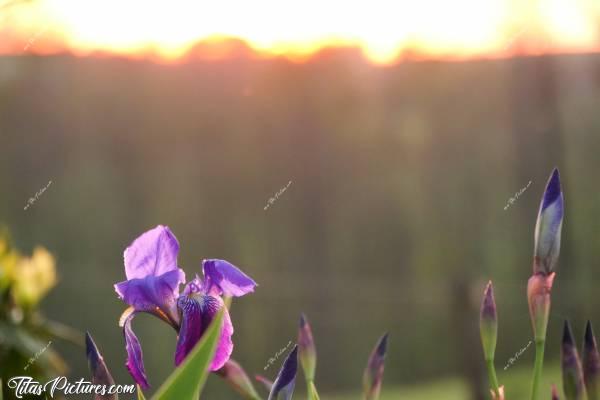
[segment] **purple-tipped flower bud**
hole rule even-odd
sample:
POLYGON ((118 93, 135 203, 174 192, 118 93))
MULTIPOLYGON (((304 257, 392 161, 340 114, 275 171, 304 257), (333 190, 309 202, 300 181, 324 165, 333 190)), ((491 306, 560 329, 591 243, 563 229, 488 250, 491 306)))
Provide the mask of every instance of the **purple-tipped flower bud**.
POLYGON ((496 348, 498 324, 496 307, 493 290, 493 286, 491 281, 489 281, 485 289, 480 312, 480 333, 485 360, 488 361, 493 360, 496 348))
POLYGON ((311 328, 305 315, 301 314, 298 338, 298 353, 301 365, 303 369, 307 382, 311 382, 314 381, 317 360, 315 343, 314 342, 311 328))
POLYGON ((564 393, 567 400, 579 400, 584 398, 585 391, 584 387, 582 367, 580 361, 570 325, 568 321, 565 321, 561 349, 561 359, 563 382, 564 393))
POLYGON ((296 344, 293 349, 285 360, 273 385, 269 395, 268 400, 290 400, 292 397, 294 389, 298 362, 297 357, 298 347, 296 344))
MULTIPOLYGON (((85 342, 86 340, 86 352, 89 368, 92 375, 92 383, 95 385, 103 385, 110 386, 116 384, 110 373, 99 350, 89 332, 86 332, 85 342)), ((116 394, 107 394, 103 395, 99 394, 94 394, 94 400, 115 400, 118 398, 116 394)))
POLYGON ((553 383, 552 386, 552 400, 560 400, 556 386, 553 383))
POLYGON ((564 204, 558 169, 555 168, 552 173, 548 181, 539 209, 535 230, 534 260, 533 267, 534 274, 540 273, 546 275, 550 274, 555 268, 559 255, 560 250, 561 232, 563 218, 564 204))
POLYGON ((529 279, 527 291, 530 315, 533 327, 534 335, 536 342, 545 340, 547 325, 549 317, 551 301, 551 291, 555 275, 554 271, 548 275, 541 274, 535 274, 529 279))
POLYGON ((256 400, 260 398, 248 376, 240 364, 230 358, 224 365, 223 367, 216 372, 219 376, 223 377, 230 386, 239 393, 240 393, 243 398, 249 400, 256 400))
POLYGON ((593 331, 592 326, 590 321, 588 321, 586 327, 582 361, 583 365, 584 380, 588 397, 588 400, 599 400, 599 395, 598 391, 599 387, 600 363, 600 358, 595 337, 593 331))
POLYGON ((363 375, 363 384, 365 400, 378 400, 383 379, 385 363, 385 359, 387 352, 388 338, 388 334, 386 333, 379 339, 369 358, 368 363, 363 375))

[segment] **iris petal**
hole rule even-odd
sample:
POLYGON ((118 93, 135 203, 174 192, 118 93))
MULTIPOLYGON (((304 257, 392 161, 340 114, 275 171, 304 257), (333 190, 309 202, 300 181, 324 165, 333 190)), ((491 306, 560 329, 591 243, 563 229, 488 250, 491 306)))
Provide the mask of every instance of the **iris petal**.
POLYGON ((159 276, 148 276, 144 278, 124 281, 114 285, 115 290, 121 299, 138 311, 155 312, 157 308, 167 315, 172 320, 177 320, 176 303, 180 284, 185 282, 185 273, 180 268, 167 272, 159 276))
POLYGON ((137 312, 133 311, 123 320, 123 331, 126 343, 127 359, 126 366, 129 372, 138 385, 144 388, 148 388, 149 387, 144 368, 143 359, 143 355, 140 343, 133 331, 131 327, 131 322, 137 312))
POLYGON ((176 349, 175 360, 175 365, 179 365, 185 358, 193 348, 195 344, 199 341, 205 327, 202 326, 202 313, 200 303, 196 300, 187 296, 181 296, 178 301, 177 304, 182 316, 181 321, 181 327, 179 333, 176 349))
MULTIPOLYGON (((204 333, 214 318, 217 313, 224 305, 222 300, 218 297, 207 295, 188 296, 184 295, 178 299, 178 306, 181 313, 181 327, 179 334, 175 357, 175 364, 179 365, 192 350, 204 333)), ((233 349, 233 344, 231 337, 233 334, 233 327, 227 309, 224 309, 222 328, 217 348, 210 367, 212 371, 220 369, 229 359, 233 349)))
POLYGON ((254 289, 258 284, 239 269, 230 263, 224 260, 215 259, 203 260, 203 270, 206 290, 208 294, 215 288, 218 295, 233 296, 238 297, 254 291, 254 289))
POLYGON ((177 257, 179 249, 179 245, 176 238, 168 227, 160 225, 144 233, 140 236, 125 250, 124 255, 125 270, 127 279, 139 279, 149 276, 158 276, 170 271, 177 269, 177 257))

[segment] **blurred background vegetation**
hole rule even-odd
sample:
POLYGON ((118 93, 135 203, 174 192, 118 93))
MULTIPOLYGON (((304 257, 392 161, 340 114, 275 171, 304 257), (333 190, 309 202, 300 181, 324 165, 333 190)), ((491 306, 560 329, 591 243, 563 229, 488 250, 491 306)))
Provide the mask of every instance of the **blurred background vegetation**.
MULTIPOLYGON (((547 356, 550 362, 557 361, 562 320, 569 316, 581 337, 585 319, 600 320, 597 265, 600 254, 600 193, 597 189, 597 173, 600 169, 600 55, 545 56, 449 63, 426 61, 380 67, 367 63, 355 49, 326 49, 306 63, 254 58, 242 45, 233 58, 168 65, 106 57, 0 57, 0 221, 10 226, 16 244, 28 254, 40 243, 56 257, 58 282, 41 307, 48 317, 93 334, 118 383, 131 383, 125 368, 124 342, 117 321, 124 307, 111 286, 124 278, 122 251, 137 235, 158 224, 169 225, 181 243, 180 264, 189 278, 199 271, 202 258, 221 257, 241 267, 260 284, 256 293, 233 303, 235 356, 249 372, 274 377, 279 364, 266 368, 269 359, 295 337, 300 311, 309 316, 320 355, 316 381, 322 393, 350 393, 360 388, 360 377, 373 342, 385 331, 391 332, 383 394, 396 399, 394 387, 427 385, 427 391, 445 384, 460 391, 454 398, 482 399, 486 385, 478 332, 478 308, 485 280, 494 279, 500 321, 497 366, 501 383, 528 379, 534 351, 526 350, 506 372, 502 366, 532 339, 525 292, 531 269, 534 225, 540 196, 553 166, 561 169, 566 205, 562 252, 555 286, 547 356), (23 208, 51 180, 51 184, 30 208, 23 208), (269 199, 288 186, 268 208, 269 199)), ((143 346, 149 381, 156 389, 172 369, 176 333, 150 316, 140 316, 134 325, 143 346)), ((73 377, 88 376, 84 350, 58 342, 51 347, 65 357, 73 377)), ((231 399, 234 395, 214 376, 208 382, 207 399, 231 399)))

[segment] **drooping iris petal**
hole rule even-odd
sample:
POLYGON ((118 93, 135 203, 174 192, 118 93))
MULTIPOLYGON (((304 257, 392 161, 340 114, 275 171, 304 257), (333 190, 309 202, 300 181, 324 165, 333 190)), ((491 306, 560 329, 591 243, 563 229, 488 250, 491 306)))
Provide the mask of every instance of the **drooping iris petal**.
MULTIPOLYGON (((178 306, 181 313, 181 323, 175 357, 175 364, 179 365, 192 350, 207 329, 219 310, 224 307, 223 301, 218 297, 200 294, 194 295, 183 295, 178 300, 178 306)), ((233 343, 231 337, 233 334, 233 328, 229 314, 225 307, 220 337, 210 368, 212 372, 221 368, 228 361, 233 350, 233 343)))
POLYGON ((177 257, 179 249, 179 245, 175 237, 168 227, 160 225, 144 233, 136 239, 124 252, 124 259, 126 276, 128 280, 143 278, 150 275, 154 276, 158 276, 178 268, 177 263, 177 257))
POLYGON ((126 365, 129 372, 138 385, 144 388, 149 388, 143 364, 143 355, 140 343, 133 331, 131 327, 131 322, 137 312, 133 310, 131 310, 128 315, 124 315, 122 322, 123 331, 126 343, 127 358, 126 365))
POLYGON ((158 276, 154 276, 150 275, 143 278, 136 278, 118 283, 114 286, 117 293, 122 300, 139 311, 153 312, 157 307, 165 313, 172 319, 176 319, 176 300, 179 290, 179 285, 185 282, 185 274, 183 270, 179 269, 175 269, 158 276))
POLYGON ((298 362, 297 358, 298 346, 296 345, 285 360, 273 385, 269 395, 268 400, 288 400, 292 398, 294 389, 298 362))
POLYGON ((561 233, 564 209, 564 203, 559 174, 558 169, 554 169, 548 181, 544 195, 541 202, 536 224, 535 231, 534 260, 534 273, 542 273, 546 275, 553 271, 557 263, 560 250, 561 233))
POLYGON ((232 296, 238 297, 254 291, 254 289, 258 284, 239 269, 230 263, 224 260, 214 259, 203 260, 204 285, 207 293, 211 293, 212 290, 216 290, 217 295, 232 296))

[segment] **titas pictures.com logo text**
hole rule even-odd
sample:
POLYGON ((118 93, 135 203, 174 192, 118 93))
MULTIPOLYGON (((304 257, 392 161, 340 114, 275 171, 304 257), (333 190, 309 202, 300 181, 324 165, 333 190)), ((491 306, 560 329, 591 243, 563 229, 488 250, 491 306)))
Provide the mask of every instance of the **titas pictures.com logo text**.
POLYGON ((7 387, 15 391, 15 396, 19 399, 26 395, 37 395, 46 394, 52 399, 56 394, 61 393, 65 395, 84 394, 109 395, 114 394, 133 394, 135 391, 135 385, 111 385, 95 384, 82 378, 75 382, 69 382, 67 378, 63 376, 57 377, 45 383, 41 383, 28 376, 20 376, 11 378, 7 382, 7 387))

